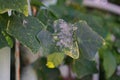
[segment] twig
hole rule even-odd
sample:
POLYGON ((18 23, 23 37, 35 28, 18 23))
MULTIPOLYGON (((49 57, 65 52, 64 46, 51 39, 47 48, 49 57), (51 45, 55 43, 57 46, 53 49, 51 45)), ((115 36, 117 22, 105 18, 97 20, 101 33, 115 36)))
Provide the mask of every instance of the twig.
POLYGON ((18 40, 16 38, 15 49, 15 68, 16 76, 16 80, 20 80, 20 52, 19 48, 20 44, 18 40))
POLYGON ((120 15, 120 6, 118 6, 114 4, 108 2, 98 1, 100 2, 93 0, 83 0, 83 5, 86 6, 100 9, 108 11, 114 13, 118 15, 120 15))

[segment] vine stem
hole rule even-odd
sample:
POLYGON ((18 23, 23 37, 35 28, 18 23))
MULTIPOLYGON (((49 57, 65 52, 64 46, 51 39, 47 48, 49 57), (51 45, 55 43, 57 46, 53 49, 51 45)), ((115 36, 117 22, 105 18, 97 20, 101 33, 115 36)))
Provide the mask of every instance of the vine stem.
POLYGON ((98 70, 98 73, 93 74, 92 79, 93 80, 99 80, 100 70, 100 66, 99 68, 100 64, 99 53, 97 52, 95 56, 95 60, 97 64, 96 66, 98 70))
POLYGON ((108 2, 104 2, 100 0, 96 1, 97 0, 83 0, 83 5, 86 6, 100 9, 108 11, 114 13, 118 15, 120 15, 120 6, 118 6, 114 4, 108 2))
POLYGON ((15 43, 15 68, 16 76, 16 80, 20 80, 20 44, 18 40, 16 38, 15 43))
POLYGON ((30 16, 32 16, 32 12, 30 2, 32 0, 27 0, 28 6, 28 11, 30 16))

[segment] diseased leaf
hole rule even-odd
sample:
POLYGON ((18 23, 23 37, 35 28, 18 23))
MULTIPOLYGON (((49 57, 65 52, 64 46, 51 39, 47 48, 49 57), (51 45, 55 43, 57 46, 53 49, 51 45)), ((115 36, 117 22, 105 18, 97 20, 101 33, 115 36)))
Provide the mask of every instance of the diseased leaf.
POLYGON ((77 43, 75 31, 76 31, 77 27, 74 27, 73 24, 69 24, 63 20, 61 19, 54 21, 54 33, 56 36, 57 37, 56 42, 56 47, 57 45, 60 49, 62 51, 67 55, 75 59, 78 59, 79 57, 79 50, 78 43, 77 43))
POLYGON ((74 59, 78 59, 79 57, 79 53, 80 55, 79 50, 79 49, 77 41, 73 43, 73 47, 69 50, 70 49, 63 49, 63 52, 67 55, 73 58, 74 59))
POLYGON ((6 12, 10 10, 14 10, 24 13, 27 17, 28 13, 28 7, 27 0, 0 0, 0 13, 2 13, 6 12))
POLYGON ((12 36, 19 40, 22 44, 26 46, 30 49, 31 49, 32 52, 35 53, 39 50, 40 46, 40 44, 36 38, 37 35, 40 30, 41 32, 41 30, 44 26, 42 24, 39 20, 35 18, 30 16, 26 17, 23 15, 19 14, 17 15, 16 13, 14 16, 13 14, 10 18, 7 30, 8 33, 12 36))
POLYGON ((73 64, 73 70, 77 75, 78 78, 82 78, 83 77, 97 72, 96 65, 94 61, 90 61, 86 59, 81 58, 76 60, 75 61, 73 64))
POLYGON ((93 59, 96 53, 101 46, 102 46, 103 42, 104 41, 102 37, 101 37, 94 31, 89 27, 85 21, 80 21, 74 24, 74 26, 76 26, 78 28, 76 32, 77 42, 78 40, 79 47, 81 51, 82 56, 88 59, 93 59))
POLYGON ((47 64, 45 64, 49 67, 47 68, 54 68, 61 64, 62 63, 64 58, 64 54, 59 52, 54 52, 56 53, 53 53, 47 56, 47 64))

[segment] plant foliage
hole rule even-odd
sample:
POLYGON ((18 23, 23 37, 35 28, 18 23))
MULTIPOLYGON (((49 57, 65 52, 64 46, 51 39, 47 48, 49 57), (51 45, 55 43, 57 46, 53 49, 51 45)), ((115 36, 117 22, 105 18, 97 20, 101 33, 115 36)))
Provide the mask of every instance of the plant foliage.
MULTIPOLYGON (((15 39, 19 40, 20 43, 25 46, 29 48, 33 54, 39 52, 44 56, 40 56, 47 58, 47 60, 43 62, 45 64, 41 64, 37 67, 41 67, 43 68, 38 70, 38 74, 45 80, 50 80, 49 75, 52 70, 48 69, 46 66, 50 68, 54 68, 56 69, 52 69, 54 74, 54 70, 58 70, 58 67, 62 64, 66 64, 69 66, 71 66, 74 72, 77 76, 77 78, 82 78, 85 76, 90 75, 97 72, 96 66, 96 62, 94 61, 96 53, 100 53, 100 57, 102 60, 100 65, 103 65, 103 69, 105 70, 106 78, 107 79, 111 78, 114 73, 116 69, 117 64, 120 64, 120 54, 119 56, 120 50, 119 52, 120 46, 120 15, 119 17, 112 14, 101 11, 96 10, 96 9, 91 11, 88 9, 82 6, 82 0, 58 0, 56 4, 52 6, 48 7, 44 6, 44 3, 42 3, 38 0, 31 0, 31 6, 33 13, 32 17, 28 15, 28 7, 27 0, 11 0, 3 1, 5 0, 0 0, 0 49, 6 46, 13 48, 14 46, 13 44, 15 39), (69 57, 72 59, 70 63, 69 65, 65 59, 69 57), (106 43, 107 47, 107 48, 98 49, 102 47, 103 43, 106 43), (111 38, 112 34, 115 39, 113 40, 111 38), (43 76, 47 76, 46 78, 43 76), (49 70, 50 72, 46 71, 49 70), (7 2, 8 4, 5 3, 7 2), (43 75, 41 74, 44 73, 43 75)), ((56 76, 57 76, 60 75, 58 71, 56 76)), ((59 80, 59 77, 56 77, 56 79, 57 80, 59 80)), ((41 59, 39 62, 42 63, 41 59)), ((51 80, 55 80, 55 79, 51 79, 51 80)))

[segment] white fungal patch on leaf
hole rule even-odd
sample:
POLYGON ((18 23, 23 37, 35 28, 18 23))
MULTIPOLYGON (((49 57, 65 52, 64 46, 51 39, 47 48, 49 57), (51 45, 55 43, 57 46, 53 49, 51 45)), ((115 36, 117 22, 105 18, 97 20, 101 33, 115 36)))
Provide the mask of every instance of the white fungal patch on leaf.
POLYGON ((63 20, 61 19, 60 19, 54 22, 54 24, 53 29, 54 27, 54 32, 56 35, 54 36, 57 36, 58 40, 56 42, 56 46, 59 46, 61 50, 62 49, 65 53, 66 54, 76 59, 77 58, 79 57, 79 53, 78 50, 79 50, 77 46, 79 44, 74 43, 77 42, 75 40, 75 36, 74 38, 75 34, 74 33, 77 29, 77 27, 74 27, 73 24, 69 24, 63 20))
POLYGON ((73 43, 73 37, 72 39, 73 34, 73 30, 71 25, 67 24, 66 22, 61 19, 57 21, 54 23, 54 28, 55 34, 56 32, 59 40, 56 44, 57 46, 69 48, 73 43))

